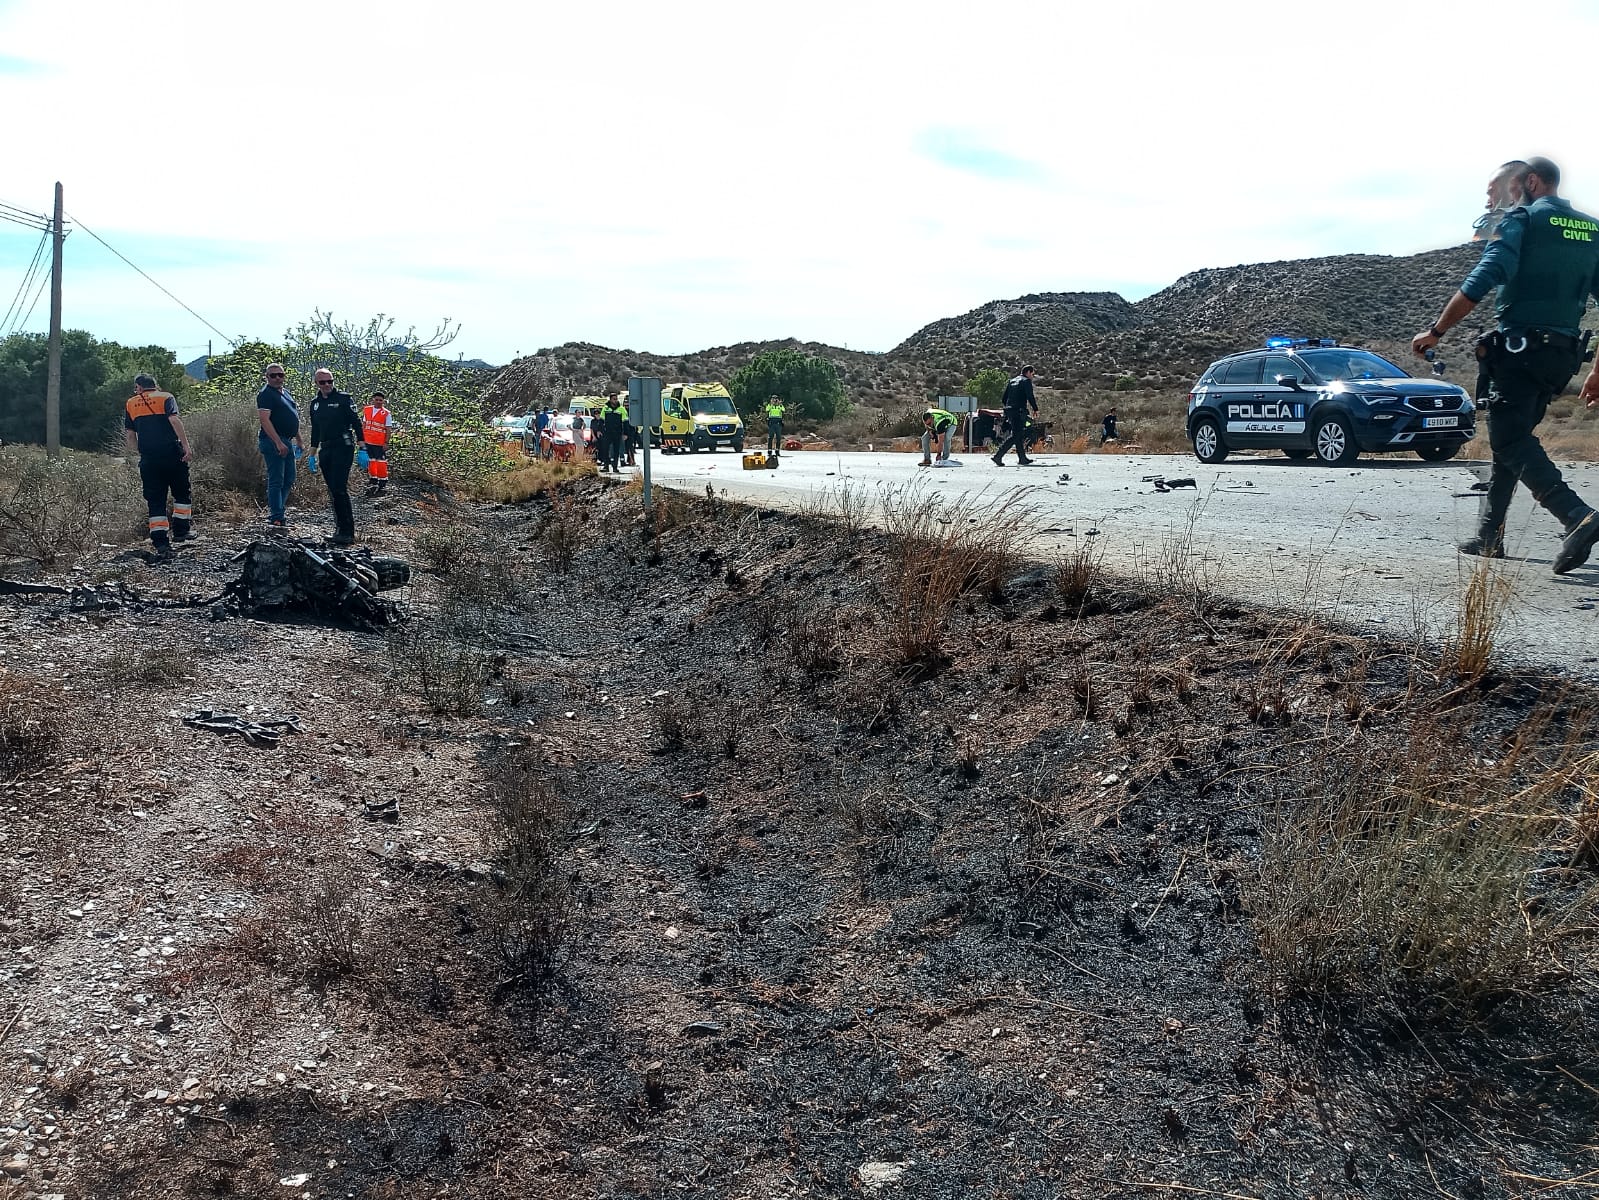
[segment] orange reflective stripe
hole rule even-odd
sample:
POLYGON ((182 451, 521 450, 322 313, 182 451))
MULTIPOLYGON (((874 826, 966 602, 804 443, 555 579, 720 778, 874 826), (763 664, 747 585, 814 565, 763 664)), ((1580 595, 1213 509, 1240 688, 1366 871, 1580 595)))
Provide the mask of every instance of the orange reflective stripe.
POLYGON ((170 527, 168 518, 164 516, 151 516, 149 519, 149 527, 151 531, 162 530, 168 530, 170 527))
POLYGON ((188 504, 174 504, 173 513, 173 518, 186 520, 190 518, 192 514, 192 505, 188 504))
POLYGON ((369 466, 369 477, 373 479, 379 479, 386 480, 388 477, 388 465, 385 459, 371 459, 369 466))

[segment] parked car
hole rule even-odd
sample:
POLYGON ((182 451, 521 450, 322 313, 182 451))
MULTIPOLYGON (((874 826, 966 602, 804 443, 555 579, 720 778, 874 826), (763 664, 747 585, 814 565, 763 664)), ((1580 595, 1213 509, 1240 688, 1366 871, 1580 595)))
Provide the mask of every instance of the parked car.
POLYGON ((537 434, 530 428, 523 434, 524 453, 562 462, 570 462, 581 454, 592 454, 594 440, 590 418, 564 413, 552 414, 544 430, 537 434))
POLYGON ((1197 458, 1206 463, 1222 462, 1234 449, 1278 449, 1294 460, 1314 457, 1329 465, 1349 465, 1362 453, 1413 452, 1430 463, 1451 459, 1475 434, 1475 406, 1464 389, 1438 378, 1417 378, 1374 352, 1325 338, 1269 338, 1264 346, 1225 357, 1210 365, 1188 396, 1187 432, 1197 458))

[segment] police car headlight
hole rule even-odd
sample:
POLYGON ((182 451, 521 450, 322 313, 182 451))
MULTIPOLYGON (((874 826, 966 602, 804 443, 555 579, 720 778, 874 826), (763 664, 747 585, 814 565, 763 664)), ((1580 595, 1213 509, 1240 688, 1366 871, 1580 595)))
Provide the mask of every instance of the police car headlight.
POLYGON ((1368 405, 1374 407, 1378 405, 1391 403, 1398 398, 1390 395, 1361 393, 1361 397, 1368 405))

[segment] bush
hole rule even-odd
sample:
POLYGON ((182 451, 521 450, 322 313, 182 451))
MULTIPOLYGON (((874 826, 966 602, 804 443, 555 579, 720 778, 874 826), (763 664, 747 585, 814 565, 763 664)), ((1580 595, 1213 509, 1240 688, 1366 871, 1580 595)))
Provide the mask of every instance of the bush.
POLYGON ((264 495, 265 479, 264 463, 256 442, 260 427, 255 408, 242 402, 182 414, 182 418, 193 453, 190 472, 196 510, 203 515, 212 511, 218 497, 229 493, 253 499, 264 495))
POLYGON ((1130 374, 1126 374, 1116 378, 1113 384, 1113 390, 1120 392, 1124 392, 1134 390, 1137 386, 1138 381, 1136 377, 1130 374))
POLYGON ((15 447, 0 451, 0 554, 29 560, 46 567, 79 559, 104 540, 123 542, 132 534, 139 509, 137 476, 107 459, 73 452, 52 460, 40 449, 15 447))

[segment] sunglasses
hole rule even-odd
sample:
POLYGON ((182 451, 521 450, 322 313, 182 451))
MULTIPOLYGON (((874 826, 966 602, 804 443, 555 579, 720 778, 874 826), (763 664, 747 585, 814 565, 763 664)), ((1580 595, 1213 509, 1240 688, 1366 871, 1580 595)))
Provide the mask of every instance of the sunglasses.
POLYGON ((280 372, 270 372, 266 374, 268 378, 284 378, 284 373, 280 372))
POLYGON ((319 379, 315 381, 317 386, 327 385, 331 387, 334 381, 330 379, 319 379))

